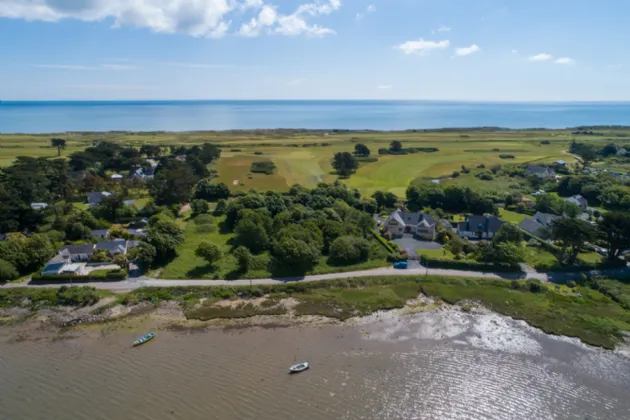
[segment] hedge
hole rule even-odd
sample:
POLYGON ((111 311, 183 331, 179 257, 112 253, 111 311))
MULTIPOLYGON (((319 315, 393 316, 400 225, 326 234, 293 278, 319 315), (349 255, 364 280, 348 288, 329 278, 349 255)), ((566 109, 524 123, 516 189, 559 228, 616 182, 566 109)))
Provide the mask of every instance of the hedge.
POLYGON ((399 252, 391 246, 389 241, 382 237, 375 229, 371 229, 371 232, 376 239, 390 252, 388 253, 395 254, 399 252))
POLYGON ((564 266, 555 261, 553 264, 546 264, 540 263, 535 266, 536 270, 548 272, 574 272, 598 270, 622 268, 627 266, 627 262, 620 259, 613 261, 606 260, 598 263, 591 263, 583 262, 579 265, 572 265, 564 266))
POLYGON ((73 275, 69 274, 49 275, 42 275, 38 272, 32 276, 32 281, 64 281, 68 282, 75 281, 77 282, 94 280, 95 281, 120 280, 125 280, 127 277, 127 271, 122 269, 118 270, 95 270, 86 275, 73 275))
POLYGON ((469 261, 457 260, 442 258, 430 257, 423 254, 421 256, 421 264, 426 265, 426 261, 429 268, 440 268, 462 270, 496 272, 520 272, 522 271, 520 267, 515 267, 504 265, 484 263, 469 261))

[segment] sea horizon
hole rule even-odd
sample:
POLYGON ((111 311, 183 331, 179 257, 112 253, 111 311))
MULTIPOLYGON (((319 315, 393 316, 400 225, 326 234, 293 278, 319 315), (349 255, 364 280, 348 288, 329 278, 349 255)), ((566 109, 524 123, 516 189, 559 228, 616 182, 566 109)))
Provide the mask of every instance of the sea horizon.
POLYGON ((401 131, 417 129, 454 129, 487 127, 507 129, 563 129, 584 126, 630 126, 630 102, 600 101, 580 102, 563 101, 515 102, 428 100, 336 99, 332 100, 298 99, 267 99, 253 100, 233 99, 215 100, 67 100, 35 101, 0 101, 0 133, 42 134, 68 132, 147 131, 167 131, 172 132, 283 129, 401 131))

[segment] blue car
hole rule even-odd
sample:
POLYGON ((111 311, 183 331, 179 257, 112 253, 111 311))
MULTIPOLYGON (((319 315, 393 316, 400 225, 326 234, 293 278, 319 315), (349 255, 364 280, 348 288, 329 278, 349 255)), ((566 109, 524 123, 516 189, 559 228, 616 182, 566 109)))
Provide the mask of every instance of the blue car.
POLYGON ((394 262, 394 268, 397 269, 407 269, 408 267, 408 263, 405 261, 394 262))

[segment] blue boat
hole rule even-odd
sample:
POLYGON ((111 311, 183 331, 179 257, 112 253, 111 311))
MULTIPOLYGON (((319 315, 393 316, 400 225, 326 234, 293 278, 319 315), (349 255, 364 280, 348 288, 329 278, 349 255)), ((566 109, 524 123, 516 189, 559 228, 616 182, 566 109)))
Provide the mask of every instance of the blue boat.
POLYGON ((138 346, 148 342, 149 341, 153 339, 156 335, 155 331, 150 333, 134 341, 133 346, 138 346))

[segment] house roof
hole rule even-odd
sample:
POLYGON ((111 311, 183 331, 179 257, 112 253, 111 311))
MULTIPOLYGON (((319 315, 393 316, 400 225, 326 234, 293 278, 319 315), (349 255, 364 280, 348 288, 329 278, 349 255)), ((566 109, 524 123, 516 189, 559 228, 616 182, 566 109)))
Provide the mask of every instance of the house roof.
POLYGON ((503 223, 505 223, 504 221, 495 216, 483 216, 473 215, 468 217, 467 221, 458 223, 458 229, 466 231, 478 231, 480 230, 487 233, 496 233, 503 223))
POLYGON ((128 228, 127 231, 128 232, 133 235, 138 236, 147 236, 147 232, 145 229, 141 228, 128 228))
POLYGON ((555 174, 555 171, 552 169, 538 165, 530 165, 526 167, 526 172, 530 174, 543 174, 547 173, 550 174, 555 174))
POLYGON ((100 242, 96 244, 96 250, 105 250, 109 252, 125 252, 126 248, 126 240, 122 239, 117 239, 113 240, 104 242, 100 242))
POLYGON ((546 226, 531 218, 526 218, 518 224, 518 227, 528 232, 537 237, 543 237, 545 227, 546 226))
POLYGON ((552 223, 554 220, 562 218, 562 216, 546 213, 539 212, 535 213, 534 218, 537 222, 545 226, 545 227, 549 227, 553 224, 552 223))
POLYGON ((67 262, 67 257, 62 254, 63 253, 58 253, 46 263, 46 266, 54 264, 63 264, 67 262))
POLYGON ((397 210, 390 214, 390 218, 392 218, 402 225, 405 226, 416 226, 421 224, 428 227, 435 225, 435 220, 431 215, 417 212, 417 213, 406 212, 399 210, 397 210))
POLYGON ((61 252, 66 251, 73 255, 80 254, 92 254, 92 253, 94 249, 94 244, 78 244, 76 245, 64 245, 61 250, 61 252))
POLYGON ((107 229, 99 229, 97 230, 91 230, 92 236, 105 236, 108 234, 109 230, 107 229))
POLYGON ((93 202, 98 202, 102 201, 105 197, 108 197, 112 195, 112 193, 105 191, 101 191, 103 192, 90 192, 86 195, 88 196, 88 201, 93 202))
POLYGON ((46 203, 42 203, 34 202, 32 203, 31 204, 31 208, 36 209, 47 208, 48 206, 48 204, 46 203))
POLYGON ((587 204, 587 200, 583 197, 580 195, 576 195, 566 199, 566 201, 579 205, 587 204))

